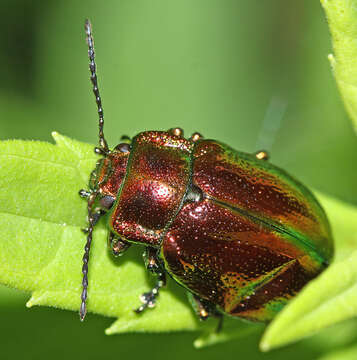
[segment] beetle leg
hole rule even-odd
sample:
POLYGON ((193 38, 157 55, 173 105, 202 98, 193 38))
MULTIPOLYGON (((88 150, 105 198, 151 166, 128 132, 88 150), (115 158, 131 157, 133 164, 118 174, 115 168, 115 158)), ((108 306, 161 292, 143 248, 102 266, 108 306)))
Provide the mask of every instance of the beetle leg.
POLYGON ((184 132, 183 129, 176 127, 178 128, 172 128, 167 131, 172 135, 180 137, 183 137, 184 136, 184 132))
POLYGON ((84 189, 81 189, 78 194, 79 194, 80 197, 88 199, 87 198, 91 195, 91 191, 88 191, 84 189))
POLYGON ((140 313, 144 311, 147 307, 152 308, 156 305, 156 299, 159 294, 159 292, 160 288, 164 286, 166 283, 166 276, 164 272, 160 272, 156 275, 158 276, 158 280, 156 286, 150 291, 145 293, 140 296, 140 299, 143 304, 138 308, 134 310, 136 313, 140 313))
MULTIPOLYGON (((103 211, 99 211, 97 212, 92 214, 93 220, 93 226, 95 226, 99 220, 101 216, 105 214, 105 212, 103 211)), ((83 233, 87 234, 89 230, 88 227, 87 228, 83 228, 81 229, 83 233)))
POLYGON ((189 292, 187 292, 187 295, 192 306, 197 315, 200 319, 201 320, 206 320, 216 312, 215 307, 216 306, 208 301, 207 301, 200 298, 196 295, 189 292))
POLYGON ((222 330, 224 317, 223 318, 223 314, 216 312, 218 313, 214 316, 218 318, 217 328, 216 326, 215 332, 218 333, 222 330))
POLYGON ((147 247, 144 254, 144 261, 147 269, 151 272, 157 274, 157 282, 155 286, 152 290, 141 295, 140 298, 142 305, 138 308, 134 310, 136 313, 140 313, 147 308, 152 308, 155 306, 157 297, 159 295, 159 291, 162 287, 166 285, 166 275, 164 271, 161 266, 160 262, 158 258, 158 250, 151 247, 147 247))
POLYGON ((157 273, 161 272, 160 262, 158 258, 158 251, 156 248, 150 247, 149 246, 145 248, 145 251, 143 255, 144 261, 146 267, 150 272, 154 274, 159 274, 157 273))
POLYGON ((269 155, 267 151, 261 150, 262 151, 258 151, 255 153, 255 157, 259 160, 267 160, 269 159, 269 155))
POLYGON ((109 232, 108 237, 108 245, 112 252, 115 257, 120 256, 132 245, 128 242, 123 240, 117 236, 112 232, 109 232))
POLYGON ((206 300, 204 300, 200 298, 196 295, 189 292, 187 292, 188 297, 193 308, 200 320, 204 321, 208 319, 210 317, 214 317, 219 319, 218 322, 215 332, 218 333, 221 331, 223 323, 223 315, 219 312, 217 311, 216 306, 212 303, 206 300))
POLYGON ((193 133, 189 139, 190 140, 194 142, 196 142, 204 137, 200 134, 201 133, 196 132, 194 133, 193 133))

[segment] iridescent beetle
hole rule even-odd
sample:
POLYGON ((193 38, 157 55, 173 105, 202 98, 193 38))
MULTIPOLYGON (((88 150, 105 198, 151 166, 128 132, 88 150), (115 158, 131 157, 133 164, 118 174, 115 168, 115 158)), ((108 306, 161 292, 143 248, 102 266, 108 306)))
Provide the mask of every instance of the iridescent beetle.
POLYGON ((93 229, 101 215, 109 211, 109 243, 115 257, 120 255, 133 244, 146 245, 145 262, 148 270, 156 274, 158 279, 157 284, 151 291, 141 296, 142 305, 135 311, 139 313, 148 307, 153 307, 161 287, 165 285, 165 273, 169 275, 187 290, 197 313, 201 319, 226 314, 254 321, 269 321, 307 282, 315 277, 327 266, 333 255, 333 242, 327 218, 318 202, 308 189, 285 172, 269 163, 267 153, 262 150, 253 155, 239 152, 215 140, 207 140, 197 133, 186 139, 181 129, 176 128, 165 131, 150 131, 139 133, 128 143, 121 143, 110 151, 103 133, 103 111, 97 83, 96 68, 91 25, 87 20, 85 26, 89 51, 91 80, 99 114, 99 147, 94 151, 102 156, 91 176, 89 184, 90 191, 81 190, 80 195, 88 199, 88 214, 89 224, 83 262, 83 289, 81 297, 80 318, 84 319, 86 312, 88 262, 93 229))

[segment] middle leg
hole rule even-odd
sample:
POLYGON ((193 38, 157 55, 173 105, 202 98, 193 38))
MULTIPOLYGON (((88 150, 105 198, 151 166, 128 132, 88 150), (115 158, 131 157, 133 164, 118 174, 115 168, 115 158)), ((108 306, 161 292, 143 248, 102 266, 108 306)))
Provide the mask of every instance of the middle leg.
POLYGON ((150 291, 143 294, 140 297, 142 304, 141 306, 134 310, 137 313, 141 313, 147 308, 152 308, 156 305, 156 300, 159 294, 159 290, 166 285, 166 275, 162 265, 158 257, 158 250, 151 247, 146 247, 144 255, 144 260, 147 270, 157 275, 157 280, 156 284, 150 291))

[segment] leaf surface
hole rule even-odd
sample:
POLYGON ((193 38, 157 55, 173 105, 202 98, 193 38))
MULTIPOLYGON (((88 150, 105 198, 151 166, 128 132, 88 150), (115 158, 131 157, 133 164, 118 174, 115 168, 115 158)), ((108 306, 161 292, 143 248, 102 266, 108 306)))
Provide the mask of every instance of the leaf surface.
POLYGON ((357 130, 357 47, 356 43, 357 35, 357 0, 320 0, 325 11, 328 21, 331 34, 334 53, 329 55, 329 58, 335 78, 346 108, 353 122, 356 132, 357 130))
POLYGON ((350 346, 352 347, 347 347, 337 351, 334 351, 323 356, 318 359, 319 360, 355 360, 357 357, 357 346, 350 346))

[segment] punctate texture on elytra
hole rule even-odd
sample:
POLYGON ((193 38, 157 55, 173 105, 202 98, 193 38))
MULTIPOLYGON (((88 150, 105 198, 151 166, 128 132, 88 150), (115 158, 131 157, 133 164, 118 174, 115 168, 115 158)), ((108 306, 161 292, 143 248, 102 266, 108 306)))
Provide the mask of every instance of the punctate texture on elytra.
POLYGON ((118 195, 118 201, 111 215, 110 225, 114 232, 132 241, 144 242, 148 244, 158 246, 162 240, 163 235, 167 225, 178 212, 187 189, 187 185, 190 181, 191 169, 191 152, 194 145, 183 138, 173 138, 170 134, 150 132, 138 134, 134 139, 125 181, 118 195))

